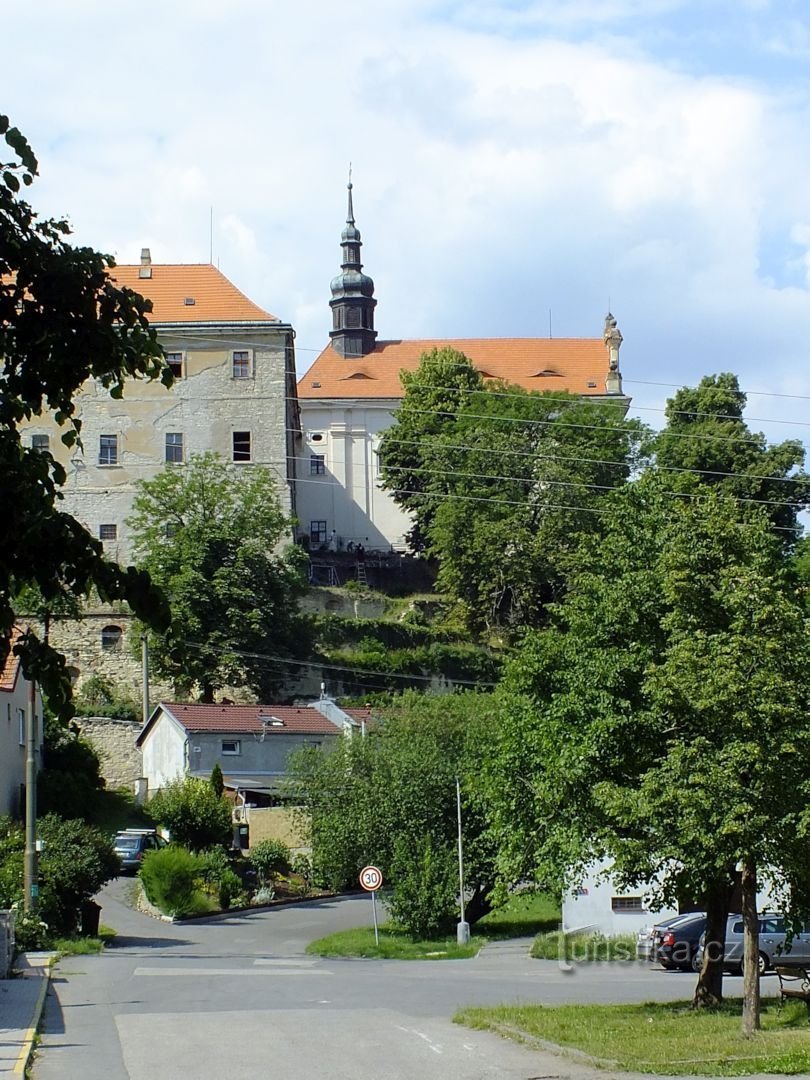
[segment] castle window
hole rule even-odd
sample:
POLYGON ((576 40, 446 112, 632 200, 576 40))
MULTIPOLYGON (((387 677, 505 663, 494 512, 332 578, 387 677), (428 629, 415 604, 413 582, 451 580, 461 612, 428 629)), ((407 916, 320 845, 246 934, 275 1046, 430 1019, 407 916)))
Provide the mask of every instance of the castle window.
POLYGON ((310 456, 310 475, 325 475, 325 459, 324 455, 318 455, 314 454, 310 456))
POLYGON ((251 353, 247 350, 241 350, 232 352, 232 375, 234 379, 246 379, 251 377, 251 353))
POLYGON ((31 445, 33 449, 41 452, 49 450, 49 436, 45 434, 34 434, 31 438, 31 445))
POLYGON ((112 466, 118 464, 118 435, 101 435, 99 438, 99 453, 98 464, 101 466, 112 466))
POLYGON ((113 541, 117 539, 117 525, 113 523, 109 524, 99 524, 99 539, 103 541, 113 541))
POLYGON ((251 445, 251 431, 234 431, 232 435, 232 460, 235 462, 250 462, 252 458, 251 445))
POLYGON ((362 325, 362 311, 358 308, 350 308, 347 312, 347 320, 346 324, 348 328, 360 328, 362 325))
POLYGON ((183 374, 183 352, 166 352, 166 360, 167 364, 175 378, 181 378, 183 374))
POLYGON ((103 650, 110 651, 119 649, 122 641, 123 633, 121 626, 109 625, 102 629, 101 638, 101 646, 103 650))
POLYGON ((182 463, 184 459, 183 433, 169 432, 165 436, 165 461, 168 463, 182 463))

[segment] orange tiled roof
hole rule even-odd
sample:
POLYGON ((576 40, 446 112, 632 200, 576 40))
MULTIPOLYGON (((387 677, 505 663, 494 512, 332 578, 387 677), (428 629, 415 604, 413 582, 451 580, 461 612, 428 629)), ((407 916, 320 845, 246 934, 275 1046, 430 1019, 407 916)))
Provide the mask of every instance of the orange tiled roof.
POLYGON ((10 646, 10 650, 0 670, 0 691, 9 692, 13 692, 15 687, 17 677, 19 673, 21 663, 19 657, 15 656, 11 650, 22 633, 14 626, 11 631, 10 646))
POLYGON ((265 311, 250 300, 227 279, 217 268, 210 264, 152 264, 152 278, 139 277, 140 265, 117 265, 109 273, 118 286, 125 286, 152 300, 153 308, 150 320, 156 323, 168 323, 278 321, 277 317, 265 311), (186 298, 193 298, 194 304, 185 304, 186 298))
POLYGON ((530 390, 544 391, 561 390, 583 395, 604 395, 609 358, 607 348, 601 339, 496 338, 492 339, 440 339, 378 341, 372 352, 357 359, 343 358, 329 344, 298 383, 299 399, 346 398, 398 398, 404 395, 399 376, 401 369, 412 370, 417 369, 421 354, 434 348, 451 347, 465 354, 486 377, 504 380, 530 390))

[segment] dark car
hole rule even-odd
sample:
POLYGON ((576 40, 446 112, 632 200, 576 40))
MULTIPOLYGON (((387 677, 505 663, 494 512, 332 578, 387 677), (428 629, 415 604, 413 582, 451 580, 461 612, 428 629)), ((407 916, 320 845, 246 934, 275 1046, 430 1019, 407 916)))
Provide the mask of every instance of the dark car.
POLYGON ((687 971, 698 971, 702 954, 700 947, 700 940, 706 928, 706 915, 702 912, 695 912, 684 916, 666 928, 658 941, 656 956, 659 963, 666 969, 679 969, 687 971))
POLYGON ((127 829, 116 834, 113 844, 114 849, 121 862, 122 871, 135 873, 139 869, 145 854, 149 851, 156 850, 165 845, 165 841, 152 829, 127 829))
POLYGON ((653 963, 657 961, 658 946, 664 933, 672 926, 690 916, 682 915, 672 916, 652 926, 641 929, 638 934, 636 950, 637 959, 653 963))

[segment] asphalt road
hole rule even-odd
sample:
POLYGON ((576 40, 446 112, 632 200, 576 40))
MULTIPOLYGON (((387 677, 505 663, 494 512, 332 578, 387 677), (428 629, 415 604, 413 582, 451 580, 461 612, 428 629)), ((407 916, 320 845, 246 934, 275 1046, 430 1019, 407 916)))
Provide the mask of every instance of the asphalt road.
POLYGON ((34 1080, 213 1080, 231 1076, 312 1080, 529 1080, 540 1077, 583 1077, 595 1075, 582 1066, 450 1023, 455 1010, 466 1004, 592 1002, 670 1000, 690 997, 695 976, 669 973, 642 964, 589 964, 562 971, 556 963, 528 959, 526 942, 490 946, 472 961, 407 961, 321 960, 303 955, 308 941, 337 929, 370 924, 370 901, 365 897, 313 902, 201 924, 171 925, 134 912, 119 901, 127 882, 115 882, 102 894, 103 920, 120 934, 101 957, 66 958, 56 969, 46 1004, 42 1042, 32 1072, 34 1080))

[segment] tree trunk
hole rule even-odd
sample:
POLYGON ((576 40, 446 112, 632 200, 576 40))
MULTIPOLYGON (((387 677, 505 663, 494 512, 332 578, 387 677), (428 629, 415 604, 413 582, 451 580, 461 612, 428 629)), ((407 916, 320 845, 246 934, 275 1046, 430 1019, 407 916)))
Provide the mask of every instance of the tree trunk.
POLYGON ((723 989, 723 963, 726 929, 733 885, 731 873, 727 879, 714 882, 707 892, 705 901, 707 920, 702 968, 699 975, 692 1002, 694 1008, 714 1008, 722 1001, 723 989))
POLYGON ((742 1032, 744 1036, 751 1037, 760 1027, 760 987, 759 964, 759 921, 757 909, 757 867, 751 858, 744 858, 742 868, 742 910, 744 929, 744 966, 742 1032))

